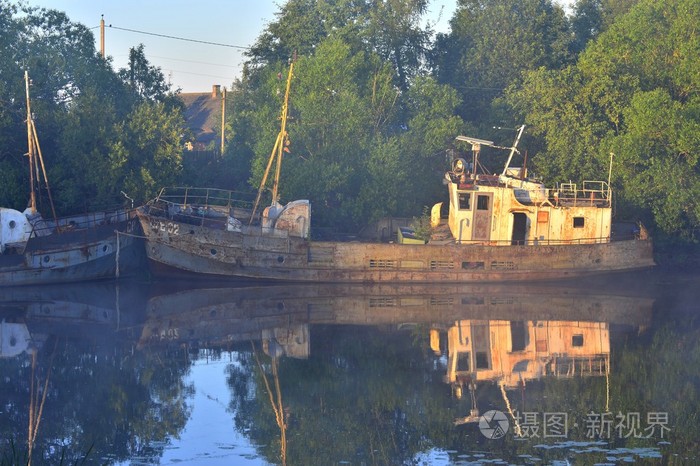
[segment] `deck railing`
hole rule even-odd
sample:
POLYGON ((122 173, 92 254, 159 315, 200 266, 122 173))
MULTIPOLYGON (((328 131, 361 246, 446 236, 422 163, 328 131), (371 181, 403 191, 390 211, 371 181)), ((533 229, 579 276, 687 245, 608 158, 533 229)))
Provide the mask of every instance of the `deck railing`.
POLYGON ((221 189, 213 188, 181 187, 171 187, 167 188, 162 188, 155 201, 162 201, 168 203, 186 206, 191 205, 203 207, 252 208, 255 194, 251 193, 246 193, 221 189))
POLYGON ((571 206, 590 206, 595 205, 605 207, 610 207, 612 197, 610 187, 607 182, 601 181, 583 181, 581 189, 574 183, 561 183, 554 189, 550 189, 550 197, 554 199, 555 204, 571 206))
POLYGON ((87 229, 105 225, 109 225, 123 222, 135 217, 135 211, 128 209, 116 209, 108 211, 101 211, 62 217, 55 220, 42 218, 32 221, 32 236, 46 236, 50 234, 87 229))
MULTIPOLYGON (((254 194, 213 188, 172 187, 162 189, 156 198, 144 207, 149 214, 154 216, 172 219, 187 224, 225 230, 238 229, 249 223, 253 204, 254 194)), ((256 215, 254 223, 259 223, 259 215, 256 215)))

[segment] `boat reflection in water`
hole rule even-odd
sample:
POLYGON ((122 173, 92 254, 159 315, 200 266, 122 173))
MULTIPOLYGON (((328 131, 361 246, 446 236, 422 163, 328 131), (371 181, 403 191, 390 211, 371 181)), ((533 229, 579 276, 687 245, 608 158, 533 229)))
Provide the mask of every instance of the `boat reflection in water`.
POLYGON ((93 347, 103 347, 118 338, 124 339, 125 335, 119 333, 143 322, 147 295, 146 285, 127 281, 122 287, 115 282, 94 282, 77 284, 47 285, 36 287, 29 286, 5 288, 0 296, 0 317, 3 335, 1 357, 11 357, 40 350, 48 339, 57 338, 67 341, 93 344, 93 347))
POLYGON ((298 285, 292 286, 193 289, 151 298, 148 303, 147 318, 140 341, 141 346, 161 342, 202 342, 219 345, 265 339, 263 335, 272 335, 291 357, 307 357, 309 352, 309 325, 393 326, 398 330, 420 325, 436 330, 447 330, 461 320, 526 321, 568 320, 611 323, 637 327, 649 325, 653 300, 648 298, 590 294, 580 289, 566 288, 484 285, 486 286, 380 285, 369 287, 358 285, 298 285))
MULTIPOLYGON (((585 438, 585 431, 573 429, 573 421, 591 411, 621 411, 645 400, 635 393, 624 394, 632 360, 649 349, 640 343, 637 354, 619 343, 627 339, 637 340, 652 324, 653 295, 593 294, 580 287, 507 285, 424 286, 400 285, 266 286, 186 289, 178 284, 146 287, 103 284, 98 288, 58 288, 49 293, 22 289, 3 295, 1 307, 3 326, 14 324, 15 340, 7 340, 4 326, 1 365, 15 374, 27 374, 23 354, 43 352, 49 340, 60 341, 58 358, 40 357, 39 362, 55 365, 37 445, 54 445, 58 438, 76 461, 89 450, 100 462, 137 461, 144 464, 202 459, 213 450, 225 456, 244 455, 241 441, 223 445, 212 438, 233 428, 262 464, 332 464, 344 461, 389 464, 417 461, 432 463, 442 456, 447 462, 478 453, 516 463, 526 454, 560 461, 571 452, 536 450, 545 439, 540 436, 525 444, 513 434, 524 431, 522 413, 567 412, 572 423, 567 440, 585 438), (195 442, 178 441, 200 408, 211 418, 215 413, 199 407, 197 393, 207 393, 206 400, 219 402, 218 415, 228 416, 229 422, 206 423, 207 435, 200 431, 195 442), (486 437, 481 425, 486 412, 501 411, 513 431, 497 442, 486 437), (226 365, 221 396, 211 396, 212 376, 197 376, 215 360, 226 365), (198 448, 205 453, 186 453, 198 448)), ((1 425, 6 438, 21 438, 24 405, 17 400, 1 425)), ((15 401, 26 391, 26 385, 3 381, 15 401)), ((625 439, 616 439, 617 445, 630 446, 625 439)), ((615 455, 597 445, 602 455, 615 455)))

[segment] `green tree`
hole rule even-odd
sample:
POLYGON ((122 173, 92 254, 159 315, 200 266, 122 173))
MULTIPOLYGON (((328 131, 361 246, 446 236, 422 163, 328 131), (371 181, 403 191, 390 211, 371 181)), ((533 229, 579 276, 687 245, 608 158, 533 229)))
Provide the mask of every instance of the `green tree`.
POLYGON ((370 46, 370 50, 392 64, 396 73, 398 86, 404 92, 408 91, 409 83, 419 72, 422 68, 432 31, 422 26, 421 21, 427 9, 428 0, 389 0, 382 2, 373 2, 368 14, 368 20, 366 28, 362 33, 362 38, 370 46))
POLYGON ((256 66, 286 61, 296 54, 303 55, 308 55, 312 53, 315 46, 327 35, 322 18, 319 14, 316 0, 289 0, 282 5, 276 14, 277 20, 270 23, 246 54, 250 59, 249 66, 256 66))
POLYGON ((443 198, 446 192, 440 180, 448 165, 446 150, 462 128, 464 122, 453 113, 459 104, 457 92, 448 86, 438 84, 433 78, 416 78, 409 91, 406 105, 409 117, 407 130, 373 142, 367 161, 367 177, 359 192, 358 199, 362 206, 362 210, 369 219, 375 220, 384 216, 399 216, 406 217, 419 216, 425 207, 429 207, 443 198))
POLYGON ((391 0, 382 2, 343 0, 336 2, 325 2, 314 0, 292 0, 285 3, 277 14, 278 19, 270 24, 247 53, 251 60, 249 65, 254 68, 260 65, 285 61, 294 55, 311 56, 317 46, 327 38, 339 39, 349 45, 355 54, 362 50, 376 54, 382 59, 392 64, 396 73, 396 83, 404 92, 408 89, 410 80, 422 69, 432 33, 429 27, 422 26, 421 21, 427 9, 428 0, 391 0))
POLYGON ((438 35, 432 56, 432 65, 439 82, 449 84, 459 91, 462 101, 459 114, 467 121, 482 122, 488 119, 492 101, 503 93, 504 89, 513 83, 520 83, 522 72, 543 67, 550 69, 558 69, 570 62, 569 47, 571 39, 568 21, 562 8, 549 0, 459 0, 457 9, 450 23, 452 32, 438 35))
POLYGON ((162 100, 166 96, 170 88, 160 68, 149 64, 145 54, 145 48, 143 44, 138 45, 140 46, 130 48, 129 55, 128 67, 120 69, 118 74, 121 79, 139 100, 151 100, 149 101, 162 100))
POLYGON ((582 52, 590 41, 594 39, 608 28, 620 17, 627 13, 631 7, 635 5, 640 0, 577 0, 573 6, 573 14, 571 18, 571 25, 574 36, 572 44, 572 52, 576 55, 582 52))
POLYGON ((21 155, 27 151, 20 148, 26 148, 26 131, 22 133, 18 131, 23 119, 23 114, 19 105, 15 104, 17 97, 21 95, 22 72, 16 65, 17 47, 20 41, 21 26, 15 17, 17 10, 16 6, 4 0, 0 0, 0 63, 0 206, 22 210, 26 206, 28 198, 27 165, 26 158, 21 155))
POLYGON ((612 179, 622 208, 643 218, 651 218, 663 233, 691 240, 698 225, 697 190, 698 164, 697 127, 699 122, 697 89, 700 85, 700 42, 695 31, 700 15, 697 3, 691 0, 676 0, 667 2, 641 1, 589 45, 576 64, 560 72, 540 70, 528 74, 522 87, 514 88, 507 100, 545 142, 546 150, 537 156, 536 165, 555 180, 564 180, 575 176, 603 178, 611 152, 616 153, 612 179))
POLYGON ((28 70, 31 81, 30 92, 34 117, 46 166, 49 171, 51 183, 57 182, 54 171, 65 159, 59 148, 60 133, 66 114, 77 97, 98 79, 111 73, 106 62, 97 55, 94 48, 94 38, 91 32, 82 25, 71 23, 64 13, 53 10, 31 8, 4 2, 0 5, 2 28, 2 48, 0 52, 0 73, 3 77, 0 87, 0 139, 3 147, 0 151, 0 171, 5 179, 0 190, 3 205, 22 209, 26 203, 29 188, 27 160, 22 155, 27 146, 25 121, 26 117, 24 71, 28 70))
POLYGON ((181 137, 184 132, 184 119, 179 111, 172 111, 162 102, 143 102, 137 106, 127 118, 115 128, 116 135, 109 150, 110 169, 104 173, 101 181, 106 187, 107 192, 116 193, 122 190, 140 203, 154 197, 161 187, 175 184, 182 165, 182 150, 183 144, 181 137))
POLYGON ((286 199, 309 198, 321 223, 338 225, 345 228, 356 227, 363 213, 354 211, 353 201, 366 173, 365 162, 373 136, 382 131, 391 119, 391 102, 382 100, 390 85, 391 73, 376 56, 363 53, 353 54, 348 46, 338 40, 329 39, 319 45, 313 57, 299 59, 296 79, 293 83, 292 112, 293 119, 289 129, 292 144, 291 153, 285 160, 282 192, 286 199), (372 101, 373 91, 378 98, 372 101))

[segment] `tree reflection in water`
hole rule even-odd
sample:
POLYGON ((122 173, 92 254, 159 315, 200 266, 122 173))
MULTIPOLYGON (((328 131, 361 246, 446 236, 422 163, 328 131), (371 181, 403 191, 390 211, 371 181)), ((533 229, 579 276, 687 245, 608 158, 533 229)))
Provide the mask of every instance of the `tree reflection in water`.
POLYGON ((64 465, 84 461, 97 464, 130 461, 157 465, 166 449, 180 436, 192 414, 195 390, 205 390, 208 381, 189 378, 191 366, 202 354, 228 356, 226 376, 231 398, 227 407, 236 430, 251 440, 262 460, 278 464, 410 464, 440 454, 445 462, 476 461, 476 454, 517 464, 532 456, 546 463, 575 458, 576 463, 595 463, 626 454, 651 464, 671 462, 677 456, 698 459, 700 339, 693 286, 664 287, 641 301, 549 290, 498 289, 417 291, 382 289, 378 294, 364 295, 353 290, 300 287, 242 288, 174 291, 119 306, 100 307, 99 319, 92 307, 42 303, 43 314, 27 309, 2 312, 3 322, 25 324, 32 339, 25 349, 6 351, 0 359, 0 389, 4 401, 0 423, 4 452, 27 439, 31 402, 39 392, 47 394, 35 443, 35 460, 51 461, 65 454, 64 465), (628 435, 614 428, 610 438, 591 438, 587 423, 589 414, 608 411, 614 416, 637 412, 645 428, 648 414, 665 413, 669 424, 664 438, 628 435), (506 413, 511 429, 501 440, 487 439, 473 421, 491 409, 506 413), (544 413, 568 414, 567 438, 534 437, 533 417, 537 415, 541 430, 544 413), (32 346, 44 383, 47 367, 52 367, 46 390, 31 390, 32 346), (518 439, 513 432, 516 419, 530 438, 518 439))

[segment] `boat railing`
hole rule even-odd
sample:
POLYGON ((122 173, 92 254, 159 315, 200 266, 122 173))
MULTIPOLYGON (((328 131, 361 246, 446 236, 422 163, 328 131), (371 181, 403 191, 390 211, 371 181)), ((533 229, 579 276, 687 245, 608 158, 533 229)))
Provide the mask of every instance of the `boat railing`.
POLYGON ((566 183, 561 183, 554 189, 550 191, 552 197, 554 201, 555 205, 563 205, 575 207, 591 206, 604 207, 610 207, 612 198, 611 189, 607 182, 603 181, 583 181, 581 188, 575 183, 570 182, 566 183))
POLYGON ((482 240, 465 240, 459 241, 455 240, 458 244, 467 245, 509 246, 548 246, 571 245, 598 244, 611 242, 611 237, 592 237, 590 238, 581 238, 562 240, 544 239, 510 240, 490 240, 486 241, 482 240))
MULTIPOLYGON (((234 231, 248 230, 247 225, 251 214, 254 194, 211 188, 174 187, 172 188, 163 188, 155 199, 144 207, 147 212, 153 216, 171 219, 184 223, 197 226, 205 226, 209 228, 234 231)), ((259 224, 259 216, 258 215, 254 223, 259 224)))
POLYGON ((62 217, 55 220, 44 219, 39 217, 35 220, 31 221, 32 227, 32 236, 46 236, 50 234, 72 231, 76 231, 125 222, 134 216, 132 211, 128 209, 116 209, 114 210, 93 212, 62 217))
POLYGON ((191 205, 205 208, 209 207, 214 208, 218 207, 233 208, 252 208, 254 197, 254 193, 246 193, 221 189, 213 188, 179 187, 162 188, 156 199, 158 201, 185 206, 191 205))

